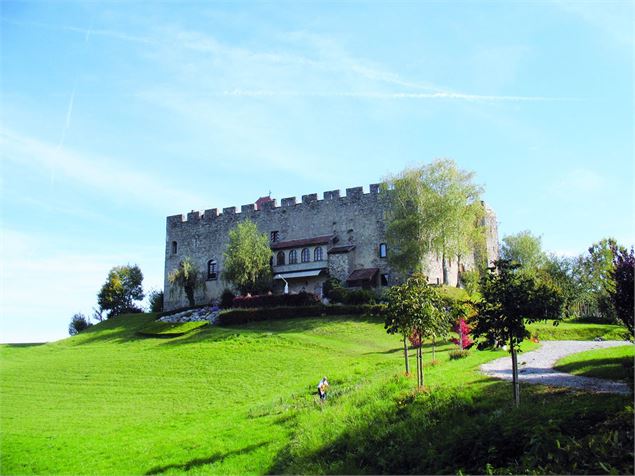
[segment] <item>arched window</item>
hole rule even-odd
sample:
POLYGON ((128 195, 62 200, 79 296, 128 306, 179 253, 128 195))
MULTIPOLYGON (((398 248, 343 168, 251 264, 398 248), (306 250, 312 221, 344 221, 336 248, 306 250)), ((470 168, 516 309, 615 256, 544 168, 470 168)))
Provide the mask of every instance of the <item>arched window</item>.
POLYGON ((301 262, 306 263, 306 262, 310 262, 310 252, 308 248, 304 248, 301 253, 301 262))
POLYGON ((208 261, 207 268, 207 280, 216 280, 218 275, 217 270, 217 264, 216 260, 213 259, 208 261))
POLYGON ((173 255, 177 254, 177 243, 176 241, 172 241, 172 253, 173 255))
POLYGON ((316 247, 314 251, 314 261, 322 261, 323 257, 323 254, 322 247, 316 247))
POLYGON ((387 257, 387 244, 385 243, 381 243, 379 247, 379 254, 380 258, 384 258, 387 257))
POLYGON ((297 262, 297 251, 295 250, 291 250, 289 253, 289 264, 296 264, 297 262))
POLYGON ((285 253, 282 251, 281 251, 277 253, 277 266, 280 266, 285 265, 285 253))

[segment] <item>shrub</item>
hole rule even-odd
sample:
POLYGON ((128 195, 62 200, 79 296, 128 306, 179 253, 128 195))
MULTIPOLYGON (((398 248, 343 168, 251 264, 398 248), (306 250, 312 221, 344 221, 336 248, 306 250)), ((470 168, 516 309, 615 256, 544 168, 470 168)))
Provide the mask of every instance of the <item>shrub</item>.
POLYGON ((373 291, 369 290, 361 289, 357 289, 348 291, 344 301, 347 304, 353 305, 366 304, 374 304, 376 301, 376 295, 373 291))
POLYGON ((221 300, 220 304, 221 308, 231 308, 233 305, 233 301, 236 296, 235 295, 232 291, 227 288, 226 287, 221 295, 221 300))
POLYGON ((84 314, 80 313, 76 313, 72 318, 71 322, 68 329, 69 335, 73 336, 86 329, 92 325, 89 320, 84 314))
POLYGON ((270 294, 250 296, 241 296, 233 298, 233 307, 242 308, 259 308, 268 307, 291 306, 309 306, 319 304, 320 300, 315 294, 301 292, 297 294, 288 294, 276 295, 270 294))
POLYGON ((349 292, 348 290, 342 287, 334 288, 330 291, 328 295, 325 294, 331 303, 344 303, 347 301, 349 292))
POLYGON ((450 360, 455 360, 465 358, 469 356, 469 350, 465 349, 464 350, 458 349, 454 349, 449 352, 449 356, 450 360))
POLYGON ((149 293, 149 298, 150 312, 163 312, 163 307, 164 295, 163 291, 154 290, 149 293))

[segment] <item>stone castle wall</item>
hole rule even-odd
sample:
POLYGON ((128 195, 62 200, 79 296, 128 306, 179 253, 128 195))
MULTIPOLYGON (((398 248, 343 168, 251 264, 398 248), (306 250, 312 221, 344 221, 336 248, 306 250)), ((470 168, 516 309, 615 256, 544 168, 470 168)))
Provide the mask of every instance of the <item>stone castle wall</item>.
MULTIPOLYGON (((197 303, 205 303, 219 296, 229 284, 222 280, 224 253, 228 244, 228 232, 244 219, 252 220, 260 231, 270 236, 271 231, 278 231, 278 242, 327 235, 335 235, 335 246, 355 245, 355 250, 348 254, 331 256, 336 269, 342 268, 339 278, 345 277, 344 262, 348 262, 349 270, 363 268, 379 268, 380 272, 393 277, 389 284, 393 284, 394 279, 386 258, 379 257, 379 244, 385 242, 385 216, 386 204, 379 190, 379 184, 371 184, 367 193, 360 187, 346 189, 346 195, 341 195, 339 190, 326 191, 320 200, 317 194, 303 195, 300 202, 294 197, 282 199, 279 207, 275 200, 265 204, 257 211, 254 204, 243 205, 239 211, 234 207, 224 208, 221 213, 216 209, 189 212, 187 216, 177 215, 167 217, 165 259, 165 310, 188 305, 183 293, 171 292, 167 277, 169 272, 178 267, 180 261, 189 256, 206 277, 208 260, 216 260, 219 278, 205 282, 205 289, 198 290, 195 296, 197 303)), ((439 276, 442 281, 441 262, 431 255, 429 262, 429 282, 436 282, 439 276)), ((455 285, 458 267, 453 261, 450 270, 450 283, 455 285)), ((468 270, 473 264, 474 257, 469 257, 462 262, 468 270)), ((497 247, 497 235, 491 248, 497 247)), ((324 248, 324 260, 328 256, 324 248)))

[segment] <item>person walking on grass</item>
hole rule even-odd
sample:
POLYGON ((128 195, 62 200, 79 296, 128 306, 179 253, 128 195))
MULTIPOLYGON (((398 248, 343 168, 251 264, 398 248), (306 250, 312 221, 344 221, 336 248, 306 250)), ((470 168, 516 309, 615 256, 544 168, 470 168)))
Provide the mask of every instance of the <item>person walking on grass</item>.
POLYGON ((327 392, 329 385, 328 381, 326 376, 325 375, 320 381, 317 387, 320 400, 325 400, 327 395, 327 392))

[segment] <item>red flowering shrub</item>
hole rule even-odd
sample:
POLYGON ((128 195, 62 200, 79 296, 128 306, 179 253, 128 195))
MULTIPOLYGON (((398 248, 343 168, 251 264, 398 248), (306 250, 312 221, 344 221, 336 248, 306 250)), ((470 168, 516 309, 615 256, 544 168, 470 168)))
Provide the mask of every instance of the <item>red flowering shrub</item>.
POLYGON ((463 318, 460 318, 455 325, 453 329, 458 335, 459 333, 459 338, 454 338, 450 340, 462 349, 469 349, 474 343, 473 339, 470 336, 471 328, 463 318))

